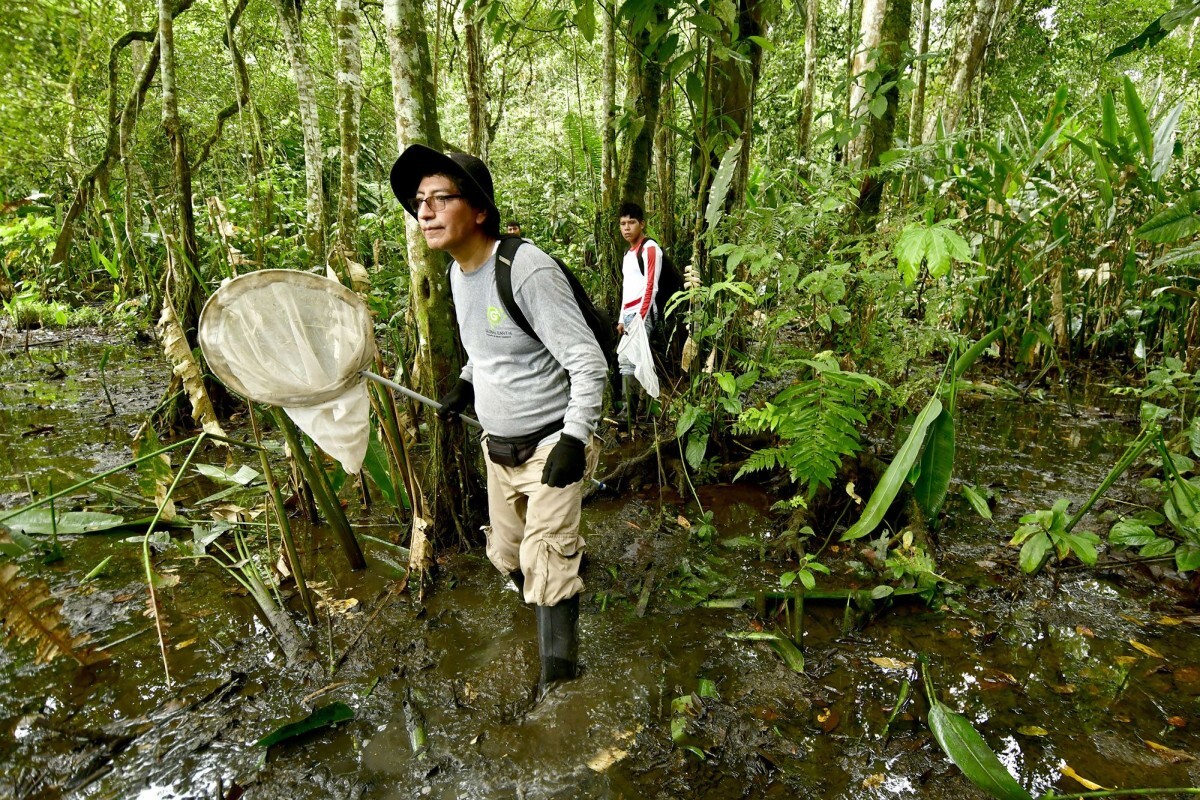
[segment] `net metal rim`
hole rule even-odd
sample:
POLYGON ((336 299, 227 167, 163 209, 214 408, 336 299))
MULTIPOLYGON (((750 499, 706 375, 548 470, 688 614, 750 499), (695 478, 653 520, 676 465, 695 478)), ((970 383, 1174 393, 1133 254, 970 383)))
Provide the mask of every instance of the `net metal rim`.
POLYGON ((215 376, 232 391, 253 401, 279 407, 302 407, 316 405, 337 398, 358 382, 365 380, 360 373, 373 364, 376 350, 370 312, 361 297, 338 281, 314 273, 287 269, 265 269, 240 275, 225 282, 205 302, 198 320, 198 341, 205 360, 215 376), (357 356, 345 363, 341 380, 318 391, 295 394, 279 393, 269 397, 250 391, 237 375, 210 332, 221 328, 223 316, 247 295, 263 288, 280 284, 306 288, 330 294, 332 298, 351 308, 362 346, 357 349, 357 356))

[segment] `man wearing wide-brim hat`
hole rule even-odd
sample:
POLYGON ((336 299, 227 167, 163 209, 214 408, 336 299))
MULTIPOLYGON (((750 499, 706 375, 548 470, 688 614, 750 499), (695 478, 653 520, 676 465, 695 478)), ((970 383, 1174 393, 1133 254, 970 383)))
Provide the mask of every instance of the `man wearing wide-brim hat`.
POLYGON ((428 246, 451 254, 450 282, 461 340, 468 359, 454 388, 441 399, 440 417, 454 418, 472 404, 484 431, 490 524, 487 535, 487 556, 500 571, 509 575, 526 602, 536 605, 541 669, 539 696, 556 681, 574 678, 577 671, 577 624, 582 581, 578 574, 584 543, 579 531, 583 479, 594 469, 598 448, 592 444, 600 413, 607 363, 579 308, 567 279, 555 261, 531 243, 521 243, 511 260, 511 288, 515 300, 537 337, 529 336, 511 319, 497 289, 496 270, 500 220, 490 171, 480 159, 463 153, 442 153, 422 145, 412 145, 398 158, 391 172, 392 189, 408 213, 417 219, 428 246))

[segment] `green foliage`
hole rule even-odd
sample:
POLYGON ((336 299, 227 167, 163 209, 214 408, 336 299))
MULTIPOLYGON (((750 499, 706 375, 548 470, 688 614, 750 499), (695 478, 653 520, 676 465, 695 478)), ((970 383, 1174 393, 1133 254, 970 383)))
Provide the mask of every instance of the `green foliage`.
POLYGON ((1072 532, 1068 527, 1071 517, 1066 513, 1071 501, 1063 497, 1050 509, 1036 511, 1021 518, 1022 525, 1018 528, 1011 540, 1009 545, 1021 546, 1019 561, 1023 572, 1035 573, 1053 553, 1061 562, 1073 554, 1085 564, 1091 566, 1096 564, 1099 537, 1089 531, 1072 532))
POLYGON ((880 392, 884 385, 868 375, 842 370, 832 356, 827 354, 801 362, 812 369, 812 377, 789 386, 761 408, 751 408, 742 412, 735 430, 739 433, 773 433, 779 441, 780 445, 756 451, 741 468, 736 477, 763 470, 778 468, 787 470, 792 481, 802 485, 810 499, 821 486, 829 488, 844 458, 861 451, 860 428, 867 422, 862 409, 868 394, 880 392))
POLYGON ((899 269, 907 285, 912 286, 919 276, 922 265, 926 265, 931 278, 938 279, 948 275, 953 261, 970 261, 970 245, 951 228, 956 220, 944 220, 932 225, 910 224, 901 233, 896 243, 895 250, 899 269))

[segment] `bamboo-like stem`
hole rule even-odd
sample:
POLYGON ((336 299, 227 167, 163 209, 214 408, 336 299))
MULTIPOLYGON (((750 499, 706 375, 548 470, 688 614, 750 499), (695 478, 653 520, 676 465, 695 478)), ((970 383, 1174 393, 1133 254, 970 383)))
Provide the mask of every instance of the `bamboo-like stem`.
POLYGON ((251 425, 256 441, 260 446, 260 460, 268 490, 271 496, 286 554, 299 595, 310 624, 316 625, 317 621, 315 611, 298 555, 283 498, 274 479, 265 448, 261 448, 261 435, 253 408, 249 408, 251 425))
POLYGON ((142 544, 142 556, 156 629, 165 672, 167 687, 171 688, 172 684, 158 601, 154 586, 154 574, 150 558, 149 539, 156 525, 187 467, 198 450, 209 436, 204 432, 195 437, 195 442, 184 461, 181 465, 159 505, 143 537, 142 544))
POLYGON ((365 558, 340 505, 332 494, 331 489, 323 472, 312 463, 302 445, 296 429, 290 419, 279 409, 273 409, 273 416, 284 435, 292 454, 313 494, 315 500, 325 518, 334 529, 344 553, 352 569, 357 570, 365 568, 365 558))

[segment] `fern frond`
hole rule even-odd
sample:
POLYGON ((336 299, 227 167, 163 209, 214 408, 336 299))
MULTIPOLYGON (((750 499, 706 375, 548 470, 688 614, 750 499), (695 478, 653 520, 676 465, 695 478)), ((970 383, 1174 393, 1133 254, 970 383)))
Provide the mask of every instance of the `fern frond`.
POLYGON ((67 655, 82 665, 97 663, 107 658, 86 648, 87 635, 73 636, 61 614, 61 601, 54 599, 43 582, 24 578, 15 564, 0 565, 0 633, 5 643, 14 640, 22 644, 31 641, 35 643, 35 663, 48 663, 59 655, 67 655))

